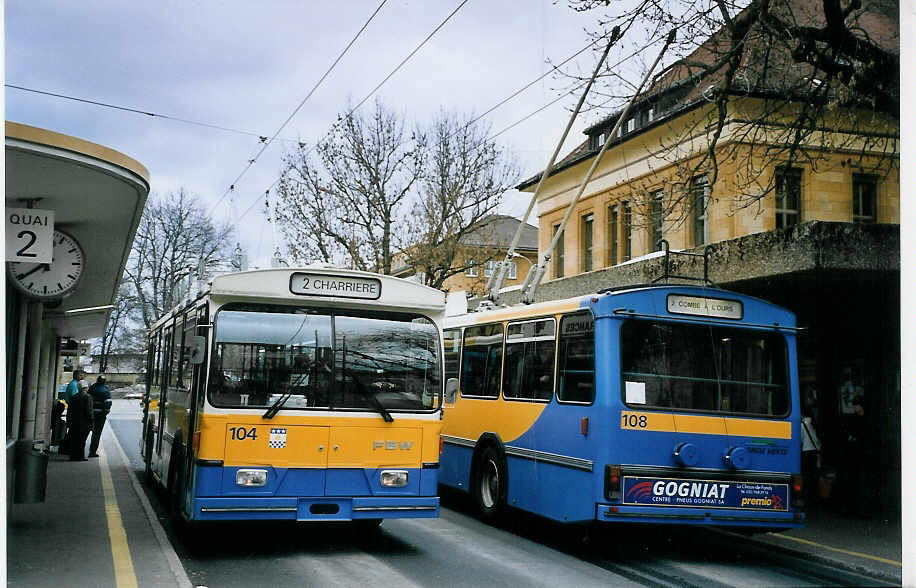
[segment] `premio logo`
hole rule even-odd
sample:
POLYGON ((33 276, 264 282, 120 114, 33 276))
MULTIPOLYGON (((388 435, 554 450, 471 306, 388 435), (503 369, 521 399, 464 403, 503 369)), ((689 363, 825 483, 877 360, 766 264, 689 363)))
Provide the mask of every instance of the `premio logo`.
POLYGON ((644 481, 633 486, 627 493, 626 497, 627 501, 637 501, 649 497, 651 493, 652 484, 648 481, 644 481))

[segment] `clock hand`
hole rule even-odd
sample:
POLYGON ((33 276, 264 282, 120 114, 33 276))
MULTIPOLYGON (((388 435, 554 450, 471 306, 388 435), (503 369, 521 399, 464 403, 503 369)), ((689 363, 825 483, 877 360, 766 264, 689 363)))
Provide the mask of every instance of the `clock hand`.
POLYGON ((16 275, 16 278, 20 280, 32 274, 41 269, 46 272, 50 269, 50 264, 40 264, 25 273, 16 275))

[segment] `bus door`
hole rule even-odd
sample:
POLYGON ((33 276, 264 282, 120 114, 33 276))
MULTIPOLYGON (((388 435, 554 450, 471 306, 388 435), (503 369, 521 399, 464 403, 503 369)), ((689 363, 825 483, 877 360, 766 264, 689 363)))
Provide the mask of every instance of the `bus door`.
POLYGON ((168 376, 170 367, 169 362, 173 338, 173 327, 169 325, 163 329, 160 341, 158 367, 158 377, 157 381, 159 393, 157 399, 151 398, 151 403, 150 411, 155 417, 155 435, 150 460, 151 469, 161 478, 164 474, 162 468, 162 449, 164 433, 165 405, 167 401, 168 376))
POLYGON ((187 394, 182 395, 180 378, 182 343, 183 339, 182 316, 178 315, 175 320, 170 330, 171 338, 169 342, 169 356, 167 378, 163 387, 163 398, 160 402, 160 412, 161 418, 159 451, 160 461, 160 476, 167 475, 176 432, 181 421, 180 414, 183 410, 182 399, 186 400, 187 394))
POLYGON ((551 435, 542 437, 545 451, 556 455, 557 464, 549 464, 551 472, 543 472, 547 463, 541 463, 541 507, 548 507, 558 517, 566 516, 571 520, 591 517, 594 500, 591 481, 597 461, 597 439, 605 427, 604 418, 597 416, 595 409, 595 331, 593 317, 589 311, 561 316, 558 325, 556 371, 556 403, 547 422, 548 428, 543 430, 551 435), (556 491, 558 482, 565 490, 561 493, 556 491))

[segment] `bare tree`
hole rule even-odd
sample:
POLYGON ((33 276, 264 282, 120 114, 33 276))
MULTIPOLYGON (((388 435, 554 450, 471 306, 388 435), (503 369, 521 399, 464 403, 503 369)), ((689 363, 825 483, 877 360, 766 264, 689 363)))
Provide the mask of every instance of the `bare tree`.
POLYGON ((99 355, 99 371, 103 373, 107 371, 109 355, 116 352, 137 352, 142 350, 145 345, 138 341, 134 337, 136 321, 135 313, 137 298, 133 293, 130 285, 122 282, 117 294, 102 337, 98 341, 97 351, 99 355))
POLYGON ((404 251, 406 262, 418 272, 423 272, 426 285, 439 289, 449 277, 466 271, 472 264, 480 266, 498 256, 499 250, 495 246, 495 226, 489 223, 501 202, 503 194, 517 182, 520 173, 516 161, 503 149, 486 139, 490 127, 476 122, 470 117, 462 120, 456 114, 442 111, 433 122, 429 133, 419 129, 415 132, 429 149, 418 198, 413 208, 413 213, 406 225, 409 230, 410 244, 404 251))
MULTIPOLYGON (((739 5, 729 0, 644 0, 634 5, 617 0, 570 0, 571 8, 596 14, 595 35, 618 25, 636 47, 664 36, 671 28, 678 30, 679 58, 657 77, 640 104, 644 113, 651 109, 654 123, 668 118, 673 132, 655 148, 662 159, 677 163, 677 173, 667 175, 665 190, 665 216, 682 215, 693 207, 692 180, 703 174, 714 191, 724 164, 729 165, 728 190, 735 211, 759 203, 760 199, 780 188, 775 168, 805 164, 814 170, 832 154, 847 153, 848 163, 873 173, 888 173, 898 166, 900 93, 899 84, 899 4, 893 0, 753 0, 739 5), (685 156, 684 145, 699 138, 704 148, 685 156)), ((629 94, 626 78, 612 71, 590 104, 612 110, 629 94)), ((651 201, 645 187, 633 185, 635 202, 651 201)), ((612 126, 619 111, 604 121, 612 126)))
POLYGON ((125 279, 130 285, 142 323, 148 328, 178 302, 174 288, 183 279, 197 270, 201 262, 207 265, 229 261, 232 253, 230 248, 233 230, 229 225, 216 226, 195 198, 182 189, 175 193, 153 199, 148 203, 138 228, 130 258, 125 269, 125 279))
POLYGON ((312 149, 304 145, 285 157, 285 167, 278 188, 279 197, 272 217, 280 227, 290 255, 295 259, 345 263, 357 269, 390 273, 393 256, 403 245, 394 225, 403 218, 408 198, 421 174, 423 149, 415 137, 406 134, 403 121, 377 101, 373 113, 367 117, 357 114, 341 117, 328 135, 312 149))

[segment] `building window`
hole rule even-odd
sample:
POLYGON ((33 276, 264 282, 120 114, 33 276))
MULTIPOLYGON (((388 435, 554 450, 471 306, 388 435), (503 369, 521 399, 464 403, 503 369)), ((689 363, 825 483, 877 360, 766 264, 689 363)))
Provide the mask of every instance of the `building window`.
POLYGON ((623 201, 623 211, 624 232, 623 236, 624 242, 624 252, 622 261, 629 261, 632 257, 632 214, 631 203, 628 201, 623 201))
POLYGON ((626 127, 624 132, 627 133, 633 132, 635 130, 636 122, 635 118, 631 118, 625 122, 626 127))
MULTIPOLYGON (((484 272, 485 277, 492 277, 496 271, 499 262, 494 260, 486 261, 484 272)), ((505 277, 509 279, 516 279, 517 275, 517 266, 516 262, 509 262, 506 271, 505 277)))
POLYGON ((664 190, 658 190, 650 194, 650 220, 651 224, 649 234, 650 234, 649 251, 661 250, 661 241, 664 237, 663 232, 664 210, 664 205, 663 200, 664 194, 664 190))
POLYGON ((593 227, 594 215, 590 213, 582 217, 581 222, 581 232, 583 269, 584 273, 593 270, 593 227))
POLYGON ((476 262, 472 260, 467 260, 467 268, 465 274, 468 277, 478 277, 479 273, 478 267, 476 262))
POLYGON ((607 265, 612 266, 617 264, 618 246, 618 218, 619 214, 617 205, 611 205, 608 209, 607 226, 608 241, 607 256, 607 265))
POLYGON ((698 246, 706 244, 708 240, 708 211, 709 195, 710 191, 707 177, 704 174, 693 179, 691 190, 691 203, 693 207, 694 231, 694 246, 698 246))
POLYGON ((775 179, 776 201, 776 229, 789 227, 798 224, 800 220, 801 188, 801 170, 794 168, 777 168, 775 179))
MULTIPOLYGON (((554 278, 560 278, 564 276, 564 236, 562 234, 557 241, 555 249, 554 268, 554 278)), ((555 238, 560 229, 560 225, 558 224, 553 226, 553 235, 555 238)))
POLYGON ((852 218, 854 223, 871 224, 877 222, 877 179, 874 175, 853 174, 853 214, 852 218))
POLYGON ((517 263, 513 261, 514 262, 510 262, 507 269, 506 274, 507 279, 517 279, 517 263))

